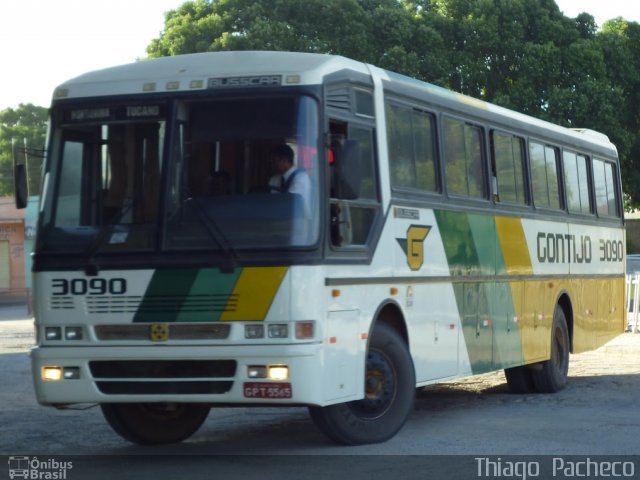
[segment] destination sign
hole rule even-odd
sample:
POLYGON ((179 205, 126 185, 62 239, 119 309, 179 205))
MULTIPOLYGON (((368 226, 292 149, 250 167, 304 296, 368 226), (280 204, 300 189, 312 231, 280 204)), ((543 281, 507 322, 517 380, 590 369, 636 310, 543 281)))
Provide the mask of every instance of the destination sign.
POLYGON ((108 119, 111 112, 109 108, 84 108, 82 109, 76 109, 70 110, 69 115, 69 120, 74 121, 84 121, 100 119, 108 119))
POLYGON ((154 104, 148 104, 144 105, 123 105, 107 107, 83 108, 75 108, 65 109, 63 113, 64 121, 74 123, 104 121, 126 120, 135 119, 157 119, 163 117, 164 113, 164 109, 162 105, 154 104))
POLYGON ((147 117, 155 117, 160 116, 161 110, 159 105, 140 105, 136 106, 129 106, 125 107, 125 115, 130 118, 147 117))

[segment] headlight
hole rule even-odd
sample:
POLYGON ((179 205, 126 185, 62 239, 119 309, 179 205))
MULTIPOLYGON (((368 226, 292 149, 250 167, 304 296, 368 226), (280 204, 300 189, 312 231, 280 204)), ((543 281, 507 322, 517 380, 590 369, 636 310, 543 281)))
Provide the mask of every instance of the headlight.
POLYGON ((247 367, 247 376, 251 379, 261 379, 266 378, 270 380, 281 381, 288 379, 288 365, 252 365, 247 367))
POLYGON ((269 338, 288 338, 288 324, 269 324, 268 327, 268 334, 269 338))
POLYGON ((80 326, 74 326, 72 327, 66 327, 65 330, 65 339, 68 340, 82 340, 83 338, 83 328, 80 326))
POLYGON ((61 367, 51 366, 46 366, 41 368, 41 376, 42 380, 49 381, 58 381, 62 379, 62 373, 63 371, 61 367))
POLYGON ((52 340, 61 340, 62 338, 62 328, 60 327, 45 327, 44 331, 45 333, 45 340, 51 341, 52 340))
POLYGON ((245 325, 245 338, 250 339, 263 338, 264 336, 264 326, 262 325, 245 325))
POLYGON ((78 379, 80 378, 80 367, 70 367, 48 366, 44 366, 41 370, 41 379, 45 381, 54 381, 78 379))
POLYGON ((282 381, 288 379, 288 366, 284 365, 274 365, 268 367, 268 378, 272 380, 282 381))

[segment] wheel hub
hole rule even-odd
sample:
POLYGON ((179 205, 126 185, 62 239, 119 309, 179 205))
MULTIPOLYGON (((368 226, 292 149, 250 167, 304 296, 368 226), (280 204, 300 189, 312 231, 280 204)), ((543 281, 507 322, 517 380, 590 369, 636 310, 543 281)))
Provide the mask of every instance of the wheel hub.
POLYGON ((380 416, 389 408, 395 396, 396 388, 396 383, 393 368, 388 358, 381 352, 377 350, 371 350, 368 354, 366 363, 365 386, 365 395, 364 399, 356 402, 352 402, 352 408, 356 410, 362 415, 373 418, 380 416))

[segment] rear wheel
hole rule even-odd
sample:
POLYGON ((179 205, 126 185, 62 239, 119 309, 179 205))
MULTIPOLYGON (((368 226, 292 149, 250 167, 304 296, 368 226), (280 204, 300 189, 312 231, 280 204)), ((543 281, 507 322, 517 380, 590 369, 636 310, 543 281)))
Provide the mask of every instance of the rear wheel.
POLYGON ((312 419, 319 429, 330 438, 337 442, 351 445, 382 442, 394 436, 404 424, 413 407, 415 395, 415 375, 413 363, 405 341, 396 331, 386 324, 380 323, 374 329, 367 354, 365 373, 365 397, 360 400, 323 407, 310 407, 309 411, 312 419))
POLYGON ((535 392, 535 387, 531 371, 527 366, 520 366, 509 368, 504 370, 505 377, 509 388, 512 393, 522 394, 535 392))
POLYGON ((114 431, 127 440, 139 444, 163 444, 180 442, 195 433, 205 421, 210 409, 209 405, 203 404, 169 403, 107 403, 100 406, 105 418, 114 431))
POLYGON ((541 363, 537 368, 531 369, 531 373, 536 392, 543 393, 552 393, 561 390, 567 384, 570 347, 570 339, 565 314, 563 310, 558 305, 555 312, 552 326, 551 345, 551 354, 550 359, 541 363))

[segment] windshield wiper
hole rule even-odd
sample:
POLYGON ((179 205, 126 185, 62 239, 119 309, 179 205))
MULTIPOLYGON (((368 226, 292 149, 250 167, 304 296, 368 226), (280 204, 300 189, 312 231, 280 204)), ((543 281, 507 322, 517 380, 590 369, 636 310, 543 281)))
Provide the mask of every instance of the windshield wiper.
POLYGON ((88 276, 93 276, 97 275, 99 270, 98 266, 95 262, 95 257, 97 252, 102 245, 107 236, 112 233, 116 225, 119 225, 124 216, 132 210, 134 204, 133 200, 129 199, 119 212, 110 219, 107 224, 103 226, 94 239, 84 252, 84 254, 87 259, 85 266, 85 274, 88 276))
POLYGON ((219 245, 223 252, 225 258, 229 261, 229 265, 223 265, 218 268, 224 273, 229 273, 233 271, 238 264, 239 257, 231 244, 213 218, 210 218, 204 210, 199 201, 195 200, 190 203, 195 204, 195 211, 207 231, 208 235, 219 245))

